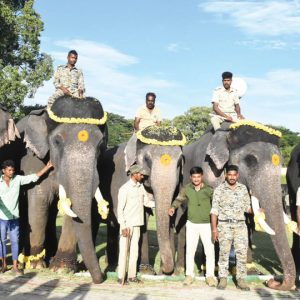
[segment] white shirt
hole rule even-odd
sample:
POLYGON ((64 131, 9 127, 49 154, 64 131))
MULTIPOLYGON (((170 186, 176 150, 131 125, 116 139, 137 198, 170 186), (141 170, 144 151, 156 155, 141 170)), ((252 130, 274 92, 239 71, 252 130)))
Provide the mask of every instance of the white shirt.
POLYGON ((136 226, 140 226, 144 225, 144 206, 153 208, 155 205, 153 200, 149 200, 147 193, 143 185, 138 182, 136 183, 131 179, 125 183, 119 190, 118 197, 118 210, 117 208, 118 221, 120 225, 121 230, 125 228, 136 226))

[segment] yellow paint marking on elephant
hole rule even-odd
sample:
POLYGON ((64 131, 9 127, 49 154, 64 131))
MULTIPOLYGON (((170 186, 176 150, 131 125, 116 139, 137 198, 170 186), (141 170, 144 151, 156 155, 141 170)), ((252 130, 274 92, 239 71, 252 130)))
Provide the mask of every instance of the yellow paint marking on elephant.
POLYGON ((65 213, 62 206, 62 201, 65 201, 70 208, 71 206, 71 200, 68 198, 64 198, 66 199, 59 199, 57 206, 60 214, 63 215, 65 215, 65 213))
POLYGON ((172 159, 170 155, 169 154, 166 154, 162 155, 160 159, 160 163, 165 166, 169 165, 170 164, 172 159))
POLYGON ((280 156, 277 154, 273 154, 272 157, 272 164, 276 166, 278 166, 280 163, 280 156))
POLYGON ((19 254, 18 259, 19 262, 21 263, 25 263, 25 269, 30 269, 30 263, 33 261, 37 261, 45 257, 46 251, 47 250, 43 249, 42 252, 36 255, 25 256, 23 253, 19 254))
POLYGON ((82 142, 84 142, 88 141, 89 137, 89 133, 85 130, 82 130, 78 132, 78 140, 82 142))

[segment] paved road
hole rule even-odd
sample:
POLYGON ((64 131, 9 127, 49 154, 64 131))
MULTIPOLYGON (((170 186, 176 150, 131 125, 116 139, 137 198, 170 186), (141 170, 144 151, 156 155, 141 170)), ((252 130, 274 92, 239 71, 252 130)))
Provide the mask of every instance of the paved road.
POLYGON ((144 300, 181 299, 188 300, 192 299, 217 300, 240 300, 295 299, 300 299, 300 293, 296 292, 278 292, 265 288, 263 284, 259 283, 251 283, 251 292, 242 292, 236 289, 231 283, 225 291, 220 291, 214 288, 209 288, 202 282, 198 281, 189 287, 183 287, 182 282, 166 281, 161 282, 147 281, 143 286, 133 285, 121 287, 112 278, 99 285, 90 284, 90 278, 77 278, 74 276, 63 276, 59 277, 55 275, 31 272, 29 271, 24 276, 18 277, 14 277, 8 273, 0 275, 0 299, 15 300, 55 299, 72 299, 81 300, 85 299, 92 300, 96 299, 123 300, 144 300))

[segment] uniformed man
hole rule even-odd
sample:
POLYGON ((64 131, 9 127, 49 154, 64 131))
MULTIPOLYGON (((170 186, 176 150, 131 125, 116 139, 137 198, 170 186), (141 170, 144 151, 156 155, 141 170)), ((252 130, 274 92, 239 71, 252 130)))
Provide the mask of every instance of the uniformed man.
POLYGON ((206 283, 210 286, 216 286, 217 282, 214 275, 215 263, 215 257, 214 244, 212 241, 212 237, 210 219, 210 214, 213 191, 212 187, 208 186, 203 180, 203 172, 202 168, 197 166, 190 169, 190 178, 191 182, 184 186, 181 190, 178 196, 174 201, 168 211, 169 215, 172 216, 177 208, 181 206, 185 202, 187 202, 187 214, 188 214, 186 226, 186 277, 184 283, 184 285, 192 284, 195 275, 194 272, 194 263, 195 255, 199 239, 200 238, 204 247, 204 251, 206 256, 206 283))
POLYGON ((241 113, 239 102, 239 97, 236 89, 231 88, 232 78, 233 74, 230 72, 223 72, 222 77, 223 87, 216 88, 213 93, 212 101, 213 105, 213 109, 214 113, 211 116, 211 122, 215 131, 219 129, 221 125, 221 123, 225 121, 234 122, 238 121, 240 119, 244 119, 241 113))
POLYGON ((140 236, 140 227, 144 225, 144 206, 153 208, 155 206, 154 202, 149 199, 142 182, 144 175, 149 175, 141 166, 137 165, 130 166, 130 179, 119 189, 117 214, 120 227, 119 255, 118 266, 118 283, 124 283, 125 279, 127 259, 129 255, 128 270, 128 282, 141 283, 141 281, 136 277, 138 253, 138 247, 140 236))
MULTIPOLYGON (((159 109, 155 105, 156 97, 155 93, 149 92, 146 95, 146 103, 137 110, 134 121, 134 128, 135 132, 143 129, 149 126, 156 125, 160 126, 161 122, 161 113, 159 109)), ((136 159, 136 146, 137 138, 134 132, 132 136, 129 140, 124 151, 125 155, 125 168, 127 172, 131 165, 135 163, 136 159)))
POLYGON ((246 264, 247 260, 248 238, 247 228, 245 222, 245 217, 244 213, 251 213, 250 198, 249 194, 245 185, 237 182, 239 175, 237 166, 233 165, 229 165, 227 169, 225 182, 218 186, 214 191, 211 211, 212 231, 213 241, 219 241, 220 250, 219 255, 219 276, 220 280, 217 289, 225 289, 227 285, 228 268, 229 262, 229 256, 232 243, 235 249, 236 255, 237 272, 236 276, 237 280, 237 287, 248 292, 249 289, 244 280, 247 274, 246 264))
POLYGON ((84 84, 84 80, 83 76, 82 71, 76 68, 75 65, 79 56, 75 50, 71 50, 68 54, 67 59, 67 64, 58 66, 54 76, 54 85, 56 89, 55 93, 49 98, 48 102, 48 106, 50 106, 54 103, 55 99, 59 98, 60 96, 67 95, 78 98, 82 98, 85 90, 84 84))

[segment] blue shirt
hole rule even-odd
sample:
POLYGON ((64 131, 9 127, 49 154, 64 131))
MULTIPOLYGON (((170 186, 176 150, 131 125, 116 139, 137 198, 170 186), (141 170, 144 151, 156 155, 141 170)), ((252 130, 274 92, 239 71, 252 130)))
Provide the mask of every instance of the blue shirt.
POLYGON ((3 174, 0 178, 0 219, 7 220, 15 219, 19 218, 19 202, 18 200, 19 196, 20 186, 28 184, 32 182, 35 182, 40 178, 35 174, 25 176, 17 175, 12 178, 9 183, 9 187, 6 183, 3 178, 3 174))

